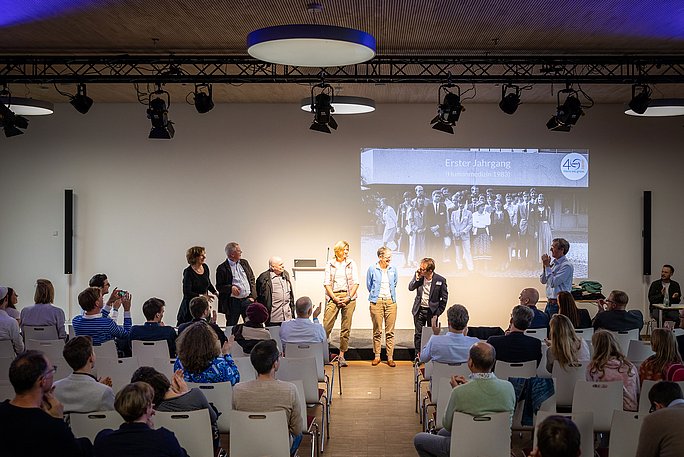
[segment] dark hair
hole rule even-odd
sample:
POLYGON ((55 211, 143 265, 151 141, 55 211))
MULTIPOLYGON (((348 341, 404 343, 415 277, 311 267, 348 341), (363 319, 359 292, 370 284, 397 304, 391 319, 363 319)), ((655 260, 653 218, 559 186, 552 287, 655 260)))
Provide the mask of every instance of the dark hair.
POLYGON ((675 270, 673 266, 669 264, 665 264, 665 265, 662 266, 665 267, 666 267, 670 269, 670 273, 671 275, 674 274, 675 270))
POLYGON ((96 274, 90 279, 89 284, 90 287, 98 287, 102 288, 105 284, 105 280, 109 279, 108 278, 106 274, 100 273, 96 274))
POLYGON ((114 406, 116 411, 120 414, 125 421, 130 423, 138 419, 146 413, 147 409, 152 403, 154 396, 154 390, 150 385, 144 382, 135 382, 125 386, 116 394, 114 406))
POLYGON ((614 290, 609 294, 613 296, 613 300, 615 304, 620 306, 621 307, 625 307, 628 303, 628 294, 623 291, 618 290, 614 290))
POLYGON ((154 367, 144 366, 138 368, 133 374, 131 378, 131 383, 139 382, 144 382, 148 384, 153 388, 154 392, 153 404, 156 407, 163 401, 164 397, 171 385, 167 377, 162 373, 158 372, 154 367))
POLYGON ((212 361, 221 354, 218 337, 211 327, 205 322, 200 321, 192 324, 184 330, 178 338, 177 343, 177 354, 180 361, 186 372, 193 373, 201 373, 210 366, 212 361))
POLYGON ((198 296, 191 299, 189 305, 190 312, 193 318, 197 319, 201 318, 205 311, 209 308, 209 304, 207 299, 203 296, 198 296))
POLYGON ((155 315, 161 312, 165 305, 164 300, 154 297, 153 297, 144 302, 142 309, 144 315, 148 321, 154 319, 155 315))
POLYGON ((575 302, 574 298, 570 292, 562 291, 557 294, 557 299, 559 307, 559 313, 566 316, 571 322, 575 328, 578 328, 580 324, 579 312, 575 302))
POLYGON ((47 362, 43 353, 35 350, 27 350, 16 357, 12 362, 9 369, 9 380, 13 387, 16 394, 21 394, 31 390, 40 377, 44 374, 48 366, 47 362))
POLYGON ((656 402, 666 406, 675 400, 684 398, 681 388, 676 382, 668 381, 660 381, 653 385, 648 394, 649 401, 652 403, 656 402))
POLYGON ((462 305, 458 304, 454 304, 447 310, 447 314, 448 324, 453 328, 458 331, 463 330, 467 326, 469 319, 469 315, 467 309, 462 305))
POLYGON ((428 258, 426 257, 421 260, 420 264, 426 264, 426 271, 431 272, 435 271, 435 263, 433 259, 432 258, 428 258))
POLYGON ((570 419, 563 416, 555 415, 547 417, 538 427, 537 432, 537 446, 542 456, 565 457, 576 457, 580 454, 581 444, 581 435, 575 423, 570 419))
POLYGON ((81 308, 86 312, 90 311, 95 308, 97 300, 101 297, 101 289, 96 287, 89 287, 84 290, 78 295, 78 301, 81 308))
POLYGON ((16 306, 11 302, 11 298, 12 296, 15 292, 13 288, 9 287, 7 289, 7 295, 6 297, 8 301, 7 307, 16 309, 16 306))
POLYGON ((496 352, 493 346, 485 342, 479 342, 470 347, 469 353, 469 357, 474 367, 487 372, 491 372, 496 361, 496 352))
POLYGON ((527 330, 532 322, 534 315, 534 313, 530 307, 523 305, 516 305, 513 309, 511 315, 512 322, 515 327, 520 330, 527 330))
POLYGON ((562 238, 556 238, 552 240, 552 243, 557 243, 558 247, 563 251, 563 255, 565 255, 568 253, 570 246, 569 242, 566 239, 562 238))
POLYGON ((191 265, 195 263, 200 257, 203 253, 207 253, 204 247, 200 246, 194 246, 189 248, 186 252, 186 257, 187 263, 191 265))
POLYGON ((38 279, 36 282, 36 289, 34 295, 34 302, 38 304, 46 304, 54 302, 54 287, 50 280, 46 279, 38 279))
POLYGON ((80 369, 86 365, 93 352, 92 336, 76 336, 68 341, 64 346, 63 353, 64 358, 69 365, 74 371, 80 369))
POLYGON ((279 352, 276 341, 272 339, 268 340, 262 340, 256 344, 250 353, 250 361, 258 374, 268 374, 279 357, 279 352))

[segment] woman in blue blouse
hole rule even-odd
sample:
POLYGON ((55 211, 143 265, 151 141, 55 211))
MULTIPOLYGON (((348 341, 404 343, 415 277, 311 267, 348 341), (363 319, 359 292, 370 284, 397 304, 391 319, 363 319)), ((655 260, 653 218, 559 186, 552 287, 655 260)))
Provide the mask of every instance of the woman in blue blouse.
POLYGON ((238 369, 230 353, 230 349, 235 340, 232 336, 221 348, 218 338, 213 330, 205 322, 197 322, 184 330, 177 340, 177 351, 178 357, 174 365, 174 370, 183 369, 185 382, 207 383, 230 382, 233 386, 241 380, 238 369))

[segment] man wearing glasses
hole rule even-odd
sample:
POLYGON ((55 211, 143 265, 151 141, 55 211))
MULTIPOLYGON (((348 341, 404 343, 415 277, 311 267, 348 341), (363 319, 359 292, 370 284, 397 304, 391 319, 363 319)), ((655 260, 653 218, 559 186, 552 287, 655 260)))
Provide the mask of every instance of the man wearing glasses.
POLYGON ((435 327, 439 316, 445 309, 448 299, 448 292, 446 279, 441 275, 434 273, 435 267, 435 261, 431 258, 423 258, 417 271, 408 286, 409 291, 417 291, 412 310, 415 330, 414 337, 414 344, 416 351, 416 356, 419 356, 421 341, 422 326, 431 326, 435 327))
POLYGON ((681 431, 681 425, 684 421, 684 396, 679 385, 674 382, 662 381, 655 384, 649 392, 648 396, 651 403, 650 414, 644 418, 641 428, 636 457, 652 457, 661 456, 665 457, 682 455, 684 448, 684 435, 681 431))
POLYGON ((10 381, 16 394, 14 399, 0 403, 0 421, 3 425, 3 433, 2 454, 11 457, 27 455, 74 456, 88 456, 92 454, 92 446, 87 438, 76 439, 63 419, 63 405, 53 396, 53 377, 58 367, 52 366, 42 352, 30 350, 19 355, 10 365, 9 374, 10 381))
POLYGON ((641 312, 637 310, 626 311, 626 307, 628 302, 628 297, 625 292, 618 290, 613 290, 607 299, 597 301, 598 311, 592 322, 594 330, 603 329, 615 332, 637 329, 641 330, 643 326, 643 316, 641 312))

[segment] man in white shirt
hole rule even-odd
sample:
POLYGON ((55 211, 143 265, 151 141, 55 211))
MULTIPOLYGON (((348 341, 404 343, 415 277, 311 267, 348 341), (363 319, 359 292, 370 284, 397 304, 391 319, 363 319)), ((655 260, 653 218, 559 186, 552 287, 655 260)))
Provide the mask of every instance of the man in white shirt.
POLYGON ((238 242, 231 242, 226 245, 225 250, 227 260, 218 266, 216 272, 216 287, 219 293, 219 311, 227 315, 227 325, 232 326, 237 324, 240 316, 246 321, 246 310, 249 305, 256 300, 256 286, 255 277, 252 269, 246 259, 241 258, 242 251, 238 242))
POLYGON ((318 320, 318 317, 321 312, 321 304, 314 311, 311 299, 307 296, 303 296, 298 299, 295 304, 296 318, 282 323, 280 331, 280 337, 283 344, 288 343, 309 343, 324 342, 327 340, 325 330, 318 320), (313 313, 313 323, 310 319, 313 313))

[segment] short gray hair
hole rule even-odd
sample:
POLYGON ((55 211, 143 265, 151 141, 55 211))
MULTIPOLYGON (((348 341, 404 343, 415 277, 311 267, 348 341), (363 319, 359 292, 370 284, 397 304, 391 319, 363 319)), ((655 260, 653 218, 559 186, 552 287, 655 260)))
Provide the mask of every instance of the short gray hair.
POLYGON ((467 309, 463 305, 457 304, 453 304, 447 311, 447 317, 449 325, 456 330, 463 330, 467 326, 469 319, 469 315, 467 309))
POLYGON ((556 238, 552 240, 552 243, 557 243, 558 247, 563 251, 563 255, 565 255, 569 252, 570 244, 566 239, 562 238, 556 238))
POLYGON ((312 301, 309 296, 302 296, 296 300, 295 306, 296 314, 299 316, 306 316, 313 306, 312 301))
POLYGON ((235 242, 229 242, 225 247, 225 252, 226 256, 227 256, 236 249, 239 245, 239 243, 235 242))
POLYGON ((511 316, 513 325, 520 330, 524 330, 528 329, 534 317, 534 313, 530 307, 522 305, 518 305, 513 308, 511 316))

